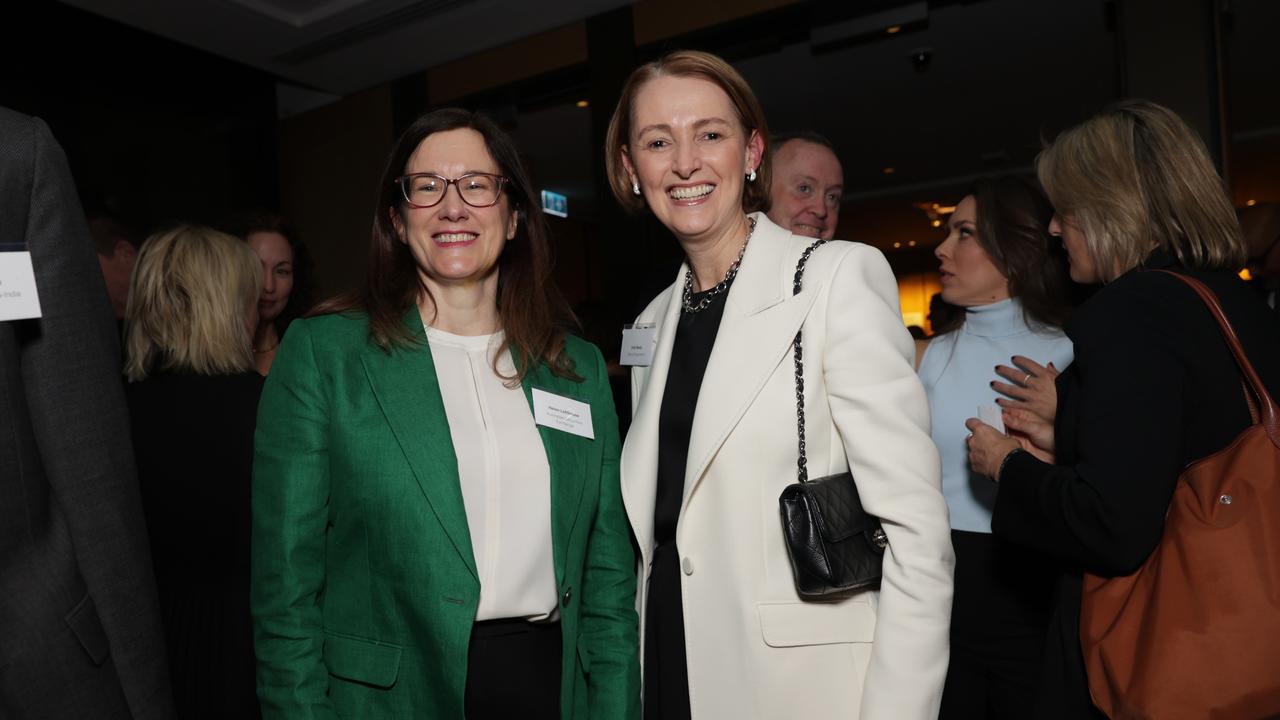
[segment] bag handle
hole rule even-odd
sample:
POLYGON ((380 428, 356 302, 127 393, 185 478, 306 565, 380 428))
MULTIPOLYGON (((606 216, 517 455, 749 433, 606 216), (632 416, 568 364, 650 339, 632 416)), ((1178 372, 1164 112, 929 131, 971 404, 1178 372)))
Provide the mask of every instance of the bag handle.
POLYGON ((1199 280, 1179 273, 1161 269, 1156 271, 1170 275, 1181 281, 1195 291, 1211 313, 1219 326, 1222 335, 1234 357, 1245 382, 1252 392, 1246 395, 1255 425, 1261 424, 1275 447, 1280 448, 1280 414, 1274 401, 1251 363, 1245 354, 1242 345, 1234 328, 1226 317, 1221 305, 1212 291, 1199 280), (1261 418, 1259 423, 1259 408, 1261 412, 1261 418))
MULTIPOLYGON (((798 443, 797 478, 800 483, 808 483, 805 429, 804 392, 801 330, 798 330, 793 342, 794 354, 796 396, 797 409, 798 443)), ((806 248, 799 259, 794 276, 793 289, 793 297, 801 291, 802 278, 806 263, 814 251, 827 240, 819 239, 806 248)))

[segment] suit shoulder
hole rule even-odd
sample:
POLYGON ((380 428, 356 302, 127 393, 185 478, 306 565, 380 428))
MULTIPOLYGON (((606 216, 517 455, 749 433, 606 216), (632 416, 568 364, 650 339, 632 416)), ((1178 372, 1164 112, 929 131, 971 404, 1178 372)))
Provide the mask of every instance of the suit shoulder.
POLYGON ((565 351, 569 358, 573 361, 577 374, 585 378, 591 376, 598 365, 603 364, 603 355, 600 349, 594 344, 574 334, 565 333, 565 351))
POLYGON ((36 162, 36 154, 42 144, 56 143, 46 125, 36 118, 0 107, 0 140, 5 150, 5 162, 0 164, 0 168, 4 173, 6 190, 12 192, 17 185, 18 177, 24 178, 23 183, 29 189, 36 162), (39 136, 42 130, 47 137, 46 143, 41 142, 39 136))
POLYGON ((18 133, 30 134, 42 124, 38 119, 4 107, 0 107, 0 137, 19 137, 18 133))
POLYGON ((286 336, 296 335, 309 336, 316 345, 336 345, 346 348, 352 345, 363 345, 368 341, 369 325, 367 317, 361 312, 328 314, 295 320, 286 331, 286 336))
POLYGON ((887 276, 892 277, 892 270, 884 254, 877 248, 860 242, 839 240, 827 241, 816 253, 810 264, 827 268, 830 274, 846 278, 857 277, 866 279, 887 276))

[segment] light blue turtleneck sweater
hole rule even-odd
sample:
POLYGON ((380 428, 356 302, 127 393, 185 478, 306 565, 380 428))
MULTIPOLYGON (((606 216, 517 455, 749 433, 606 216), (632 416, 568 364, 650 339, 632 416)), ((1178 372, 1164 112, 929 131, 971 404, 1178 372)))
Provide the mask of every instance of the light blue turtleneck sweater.
POLYGON ((992 380, 1006 381, 994 373, 995 365, 1002 364, 1012 366, 1011 357, 1020 354, 1046 366, 1051 360, 1059 371, 1064 369, 1073 359, 1072 344, 1060 330, 1030 327, 1024 318, 1021 304, 1014 298, 989 305, 967 308, 964 323, 959 329, 933 338, 922 357, 918 372, 928 396, 932 420, 932 438, 939 451, 942 464, 942 487, 950 512, 951 527, 956 530, 990 533, 992 512, 997 488, 992 480, 971 471, 967 456, 965 419, 978 416, 978 405, 994 405, 998 393, 989 386, 992 380))

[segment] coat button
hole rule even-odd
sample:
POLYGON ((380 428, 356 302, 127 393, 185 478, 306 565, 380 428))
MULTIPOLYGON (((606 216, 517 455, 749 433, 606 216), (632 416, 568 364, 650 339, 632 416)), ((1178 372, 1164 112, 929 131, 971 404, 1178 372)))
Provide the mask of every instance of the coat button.
POLYGON ((682 569, 685 575, 692 575, 694 571, 694 567, 692 561, 689 557, 685 557, 682 561, 682 569))
POLYGON ((570 601, 572 593, 572 587, 567 588, 562 597, 561 603, 563 607, 567 607, 570 601))

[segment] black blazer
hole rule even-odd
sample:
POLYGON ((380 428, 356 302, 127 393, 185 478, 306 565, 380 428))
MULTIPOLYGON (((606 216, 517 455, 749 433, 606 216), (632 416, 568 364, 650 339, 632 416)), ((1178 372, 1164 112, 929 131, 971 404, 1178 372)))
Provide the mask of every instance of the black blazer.
MULTIPOLYGON (((1046 646, 1046 673, 1036 717, 1084 718, 1098 716, 1089 698, 1079 641, 1081 570, 1105 576, 1127 575, 1138 569, 1158 544, 1178 474, 1189 463, 1222 449, 1251 424, 1237 367, 1210 313, 1193 291, 1175 278, 1138 268, 1110 283, 1079 308, 1065 330, 1075 345, 1075 362, 1059 376, 1056 427, 1058 465, 1046 465, 1023 453, 1011 459, 1003 472, 993 516, 993 531, 1002 537, 1048 553, 1065 567, 1046 646)), ((1228 272, 1187 272, 1160 250, 1149 257, 1145 267, 1174 269, 1200 279, 1216 293, 1247 354, 1274 398, 1280 398, 1280 328, 1273 313, 1237 277, 1228 272)))
POLYGON ((30 250, 43 314, 40 319, 0 322, 0 718, 168 718, 173 714, 145 528, 135 475, 122 387, 116 327, 65 157, 44 122, 0 108, 0 243, 25 243, 30 250))
POLYGON ((258 717, 249 597, 251 486, 257 406, 264 378, 250 371, 226 376, 163 371, 126 387, 139 480, 151 544, 176 707, 183 720, 258 717))

